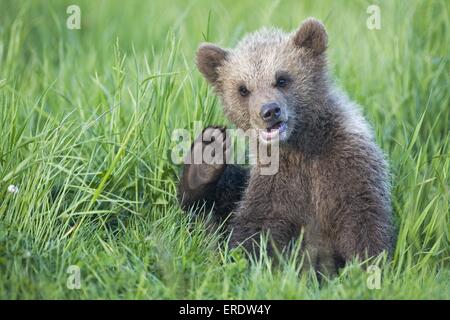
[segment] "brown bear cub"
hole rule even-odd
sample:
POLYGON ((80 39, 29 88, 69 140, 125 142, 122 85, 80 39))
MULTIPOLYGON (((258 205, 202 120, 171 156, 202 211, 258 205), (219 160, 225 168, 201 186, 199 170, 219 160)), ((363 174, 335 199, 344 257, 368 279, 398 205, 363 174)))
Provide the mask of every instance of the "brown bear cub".
MULTIPOLYGON (((383 154, 375 142, 369 126, 354 104, 335 88, 329 78, 326 59, 327 35, 324 26, 317 20, 310 18, 294 33, 288 34, 276 29, 264 29, 246 36, 234 49, 223 49, 211 44, 203 44, 198 48, 197 61, 199 70, 215 89, 223 104, 225 114, 239 128, 246 130, 252 128, 269 135, 276 131, 279 142, 279 170, 274 175, 261 175, 257 164, 248 170, 236 165, 185 164, 179 187, 180 204, 185 210, 196 204, 205 204, 219 221, 228 217, 227 228, 231 233, 230 246, 243 246, 248 252, 257 253, 261 234, 268 233, 272 244, 268 249, 270 255, 275 250, 284 250, 303 234, 302 245, 313 267, 318 271, 333 272, 356 256, 363 259, 384 252, 392 253, 394 238, 388 171, 383 154)), ((222 138, 224 148, 228 148, 224 128, 208 127, 203 134, 222 138)), ((191 147, 207 144, 201 134, 191 147)))

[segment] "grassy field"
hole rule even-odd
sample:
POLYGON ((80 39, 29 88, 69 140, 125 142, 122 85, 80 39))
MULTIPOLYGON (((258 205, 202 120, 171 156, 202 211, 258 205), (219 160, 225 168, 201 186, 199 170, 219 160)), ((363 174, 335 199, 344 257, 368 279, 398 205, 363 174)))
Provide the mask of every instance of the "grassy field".
POLYGON ((381 10, 381 30, 369 30, 366 25, 368 1, 165 1, 25 1, 1 0, 0 5, 0 299, 56 298, 195 299, 364 299, 368 298, 395 299, 450 299, 449 177, 450 173, 450 6, 448 1, 376 1, 381 10), (339 276, 319 284, 313 274, 297 272, 295 259, 290 259, 273 268, 265 257, 258 261, 247 261, 240 251, 217 250, 217 236, 208 234, 202 224, 191 226, 185 214, 178 208, 175 193, 180 167, 171 162, 172 132, 175 128, 192 128, 194 120, 202 120, 205 125, 226 123, 220 104, 195 67, 194 52, 199 43, 206 40, 232 47, 243 34, 265 26, 276 26, 293 31, 309 15, 323 20, 329 32, 329 61, 336 81, 361 107, 375 129, 377 140, 390 159, 393 188, 392 198, 399 235, 392 262, 380 262, 382 277, 380 289, 368 289, 368 273, 355 262, 343 269, 339 276), (77 3, 81 9, 81 30, 71 30, 66 27, 66 7, 77 3), (70 266, 77 266, 81 273, 80 290, 67 288, 72 275, 70 266), (10 185, 18 186, 18 193, 7 192, 10 185))

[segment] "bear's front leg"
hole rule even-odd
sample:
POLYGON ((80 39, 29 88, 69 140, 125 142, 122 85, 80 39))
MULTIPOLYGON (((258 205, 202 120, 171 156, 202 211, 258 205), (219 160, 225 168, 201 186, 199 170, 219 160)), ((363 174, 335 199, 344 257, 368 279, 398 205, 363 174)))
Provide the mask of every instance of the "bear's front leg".
MULTIPOLYGON (((241 203, 235 215, 233 215, 230 225, 231 232, 230 243, 231 248, 241 247, 250 255, 257 257, 265 250, 269 256, 275 256, 276 251, 281 253, 291 249, 295 241, 299 238, 302 228, 300 222, 293 217, 286 217, 281 220, 282 213, 278 211, 274 208, 270 198, 261 194, 257 196, 247 194, 241 203), (267 247, 261 248, 261 240, 267 236, 267 247)), ((248 189, 252 188, 249 185, 248 189)))
POLYGON ((315 270, 318 276, 328 276, 336 273, 341 264, 337 260, 332 246, 321 238, 320 231, 310 226, 302 226, 296 219, 281 219, 278 211, 271 212, 265 217, 260 216, 257 212, 246 211, 245 213, 237 213, 233 218, 231 224, 232 232, 230 242, 230 247, 241 247, 250 255, 257 258, 262 254, 267 253, 268 257, 277 258, 276 252, 288 257, 293 251, 291 250, 300 250, 298 263, 302 262, 301 266, 303 271, 315 270), (267 236, 268 240, 266 247, 261 247, 261 235, 267 236), (299 248, 296 243, 301 238, 301 245, 299 248))
POLYGON ((185 162, 178 190, 179 201, 182 208, 186 210, 195 206, 200 206, 205 205, 206 210, 212 210, 214 220, 218 222, 227 217, 235 207, 237 202, 240 200, 244 191, 248 175, 247 170, 236 165, 230 165, 225 163, 226 155, 231 152, 230 141, 226 134, 225 127, 210 126, 203 130, 202 134, 198 136, 192 145, 190 154, 186 156, 185 162), (194 153, 199 153, 203 154, 205 147, 214 143, 214 148, 222 148, 223 152, 223 162, 211 164, 205 162, 202 156, 202 163, 198 164, 194 164, 194 153))

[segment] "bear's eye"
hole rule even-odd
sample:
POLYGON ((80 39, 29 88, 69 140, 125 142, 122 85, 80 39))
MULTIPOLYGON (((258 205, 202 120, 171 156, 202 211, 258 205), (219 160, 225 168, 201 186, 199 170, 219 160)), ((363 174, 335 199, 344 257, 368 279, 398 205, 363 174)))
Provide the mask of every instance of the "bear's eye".
POLYGON ((278 77, 276 81, 276 87, 281 88, 285 87, 287 85, 288 81, 289 80, 284 77, 278 77))
POLYGON ((274 87, 279 88, 283 88, 289 85, 292 81, 292 79, 290 75, 285 71, 277 71, 275 75, 275 80, 274 87))
POLYGON ((240 95, 244 97, 248 95, 249 94, 249 90, 247 89, 245 85, 241 85, 239 88, 239 91, 240 95))

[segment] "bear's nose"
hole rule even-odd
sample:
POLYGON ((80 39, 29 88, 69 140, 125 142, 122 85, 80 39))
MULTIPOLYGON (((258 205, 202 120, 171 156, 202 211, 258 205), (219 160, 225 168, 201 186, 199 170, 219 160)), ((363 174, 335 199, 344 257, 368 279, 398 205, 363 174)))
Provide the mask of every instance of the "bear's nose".
POLYGON ((260 116, 264 121, 269 122, 276 120, 280 117, 281 113, 281 109, 278 104, 279 103, 273 102, 265 104, 261 107, 260 113, 260 116))

